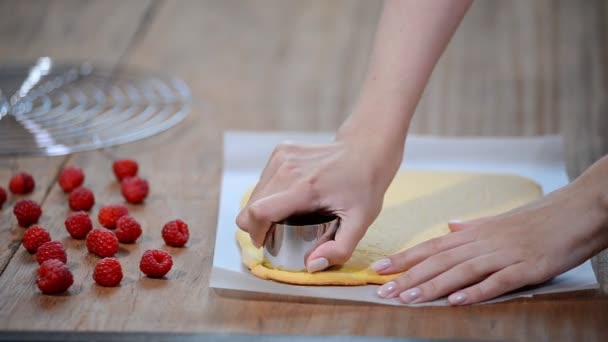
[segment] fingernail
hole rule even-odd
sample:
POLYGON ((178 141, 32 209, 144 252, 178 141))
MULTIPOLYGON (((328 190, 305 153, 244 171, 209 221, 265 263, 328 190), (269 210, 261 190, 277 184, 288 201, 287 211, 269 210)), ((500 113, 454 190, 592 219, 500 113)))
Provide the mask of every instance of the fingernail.
POLYGON ((329 266, 329 262, 328 259, 324 258, 317 258, 308 263, 307 267, 307 271, 310 273, 321 271, 325 269, 329 266))
POLYGON ((377 289, 377 295, 380 297, 385 298, 389 297, 393 295, 397 287, 397 285, 395 282, 391 281, 381 286, 377 289))
POLYGON ((459 305, 465 303, 467 299, 467 297, 466 293, 462 292, 458 292, 451 294, 448 298, 448 302, 452 305, 459 305))
POLYGON ((421 289, 416 287, 405 291, 400 294, 400 296, 401 300, 405 303, 411 303, 419 298, 422 293, 421 289))
POLYGON ((461 220, 450 220, 449 219, 448 224, 459 224, 464 222, 461 220))
POLYGON ((386 269, 391 266, 391 260, 387 258, 383 259, 378 260, 371 264, 371 267, 374 271, 379 272, 386 269))

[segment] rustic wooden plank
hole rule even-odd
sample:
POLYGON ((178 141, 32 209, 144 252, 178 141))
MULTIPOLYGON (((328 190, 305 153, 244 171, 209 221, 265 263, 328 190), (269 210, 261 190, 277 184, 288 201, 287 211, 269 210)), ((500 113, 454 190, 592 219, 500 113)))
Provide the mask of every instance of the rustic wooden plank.
MULTIPOLYGON (((119 6, 119 1, 103 2, 60 1, 49 2, 27 1, 2 1, 0 7, 0 63, 32 60, 42 56, 50 56, 59 60, 93 60, 111 66, 116 63, 129 46, 130 42, 150 4, 148 1, 133 2, 119 6)), ((37 183, 36 192, 28 197, 42 204, 55 180, 60 168, 67 159, 63 157, 36 157, 32 158, 8 158, 0 159, 0 185, 6 187, 11 176, 18 171, 26 171, 32 173, 37 183)), ((24 229, 18 226, 12 214, 12 205, 24 196, 11 196, 0 212, 0 275, 4 270, 6 265, 19 245, 24 229)), ((51 224, 53 215, 44 205, 44 214, 41 220, 42 224, 51 224)))
MULTIPOLYGON (((495 2, 475 2, 465 18, 435 70, 415 116, 411 130, 415 133, 426 133, 446 135, 533 135, 558 133, 559 117, 554 107, 557 97, 554 87, 556 74, 551 66, 556 64, 554 51, 557 33, 552 30, 552 24, 555 1, 536 1, 532 3, 521 1, 495 2)), ((571 20, 581 20, 577 17, 571 20)))
MULTIPOLYGON (((218 203, 222 129, 269 129, 334 130, 346 115, 359 87, 380 3, 368 1, 175 1, 161 2, 153 19, 128 51, 123 62, 158 69, 183 77, 191 84, 196 103, 188 120, 173 130, 147 140, 97 152, 77 154, 67 163, 83 167, 98 199, 93 216, 102 204, 122 201, 109 169, 112 158, 132 155, 140 161, 143 176, 151 180, 152 194, 143 206, 130 206, 135 217, 143 223, 145 235, 139 244, 122 248, 119 255, 127 276, 119 288, 107 289, 94 285, 90 276, 96 258, 87 254, 81 242, 70 240, 61 225, 67 210, 64 196, 54 184, 45 204, 53 215, 47 223, 53 234, 66 243, 76 283, 67 296, 41 296, 33 284, 35 264, 21 247, 0 279, 0 329, 207 332, 270 334, 344 334, 549 341, 562 340, 605 340, 607 298, 591 292, 555 296, 490 305, 456 308, 403 308, 335 303, 311 303, 303 300, 284 302, 261 296, 250 299, 219 295, 208 288, 218 203), (145 248, 165 248, 175 255, 175 267, 166 280, 152 280, 141 276, 137 268, 139 257, 145 248), (164 247, 158 235, 163 222, 179 216, 191 224, 192 242, 183 250, 164 247)), ((592 44, 587 42, 576 55, 562 44, 580 45, 581 36, 567 31, 559 25, 585 25, 594 7, 544 1, 531 4, 522 0, 510 2, 476 2, 434 75, 412 129, 414 133, 494 135, 556 133, 563 127, 555 113, 563 114, 564 80, 581 76, 585 56, 592 44), (566 76, 562 68, 574 73, 566 76), (574 62, 579 68, 567 68, 574 62)), ((588 92, 577 91, 576 101, 586 101, 588 92)))

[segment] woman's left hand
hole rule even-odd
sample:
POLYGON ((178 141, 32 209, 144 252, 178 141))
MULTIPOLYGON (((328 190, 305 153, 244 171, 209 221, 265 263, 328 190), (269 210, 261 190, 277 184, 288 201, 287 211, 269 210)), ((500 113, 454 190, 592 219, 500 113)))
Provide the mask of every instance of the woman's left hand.
POLYGON ((453 222, 449 224, 452 233, 427 241, 396 255, 375 262, 372 266, 379 274, 391 274, 408 270, 404 274, 379 288, 378 296, 388 298, 399 297, 405 303, 421 303, 449 295, 448 300, 451 305, 472 304, 487 300, 524 286, 542 283, 580 264, 608 246, 607 213, 605 198, 601 191, 603 180, 597 177, 607 178, 602 172, 590 170, 575 182, 530 204, 498 216, 484 218, 468 222, 453 222))

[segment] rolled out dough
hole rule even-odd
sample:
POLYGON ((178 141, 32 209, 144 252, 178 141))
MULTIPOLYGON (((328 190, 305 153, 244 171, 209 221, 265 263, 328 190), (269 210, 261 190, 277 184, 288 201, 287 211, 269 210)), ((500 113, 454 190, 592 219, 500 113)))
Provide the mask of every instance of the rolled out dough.
MULTIPOLYGON (((447 222, 454 219, 465 220, 491 215, 496 215, 525 204, 541 196, 542 192, 540 186, 532 180, 512 175, 453 172, 421 171, 398 172, 385 195, 382 211, 359 244, 350 260, 342 266, 311 274, 304 272, 291 272, 274 269, 264 261, 262 249, 255 248, 246 232, 237 229, 236 237, 241 248, 242 262, 258 277, 286 283, 305 285, 351 285, 384 284, 400 274, 380 276, 368 267, 372 262, 414 246, 424 241, 449 233, 447 222)), ((247 202, 250 192, 244 195, 243 204, 247 202)))

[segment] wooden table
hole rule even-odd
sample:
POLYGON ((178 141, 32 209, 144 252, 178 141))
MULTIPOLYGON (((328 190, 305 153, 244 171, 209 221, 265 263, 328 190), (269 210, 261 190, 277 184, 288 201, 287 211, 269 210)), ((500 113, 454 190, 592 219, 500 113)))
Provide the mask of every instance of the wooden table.
MULTIPOLYGON (((14 171, 29 171, 36 177, 37 189, 30 197, 43 204, 44 214, 40 223, 66 245, 76 282, 67 295, 42 296, 34 285, 36 262, 19 244, 24 229, 17 227, 11 208, 20 197, 11 196, 0 213, 0 329, 34 330, 212 332, 267 334, 342 334, 525 340, 606 340, 608 336, 608 298, 591 291, 490 305, 454 308, 404 308, 338 303, 281 302, 261 298, 246 300, 221 296, 208 288, 216 225, 221 164, 221 134, 224 129, 269 130, 335 130, 347 115, 363 75, 381 3, 367 0, 301 1, 264 0, 236 1, 4 1, 0 2, 0 62, 13 61, 48 55, 59 59, 90 60, 109 65, 132 65, 157 69, 182 77, 191 85, 196 103, 185 123, 166 133, 147 140, 105 150, 75 154, 69 157, 0 159, 0 183, 5 185, 14 171), (86 170, 86 185, 94 190, 97 200, 93 216, 101 205, 123 201, 110 171, 113 158, 134 157, 140 162, 142 175, 150 180, 152 191, 144 206, 128 206, 144 227, 144 236, 138 245, 121 247, 119 254, 126 276, 119 288, 98 288, 90 278, 96 258, 87 253, 82 241, 69 240, 62 223, 68 211, 66 197, 55 182, 60 168, 74 164, 86 170), (139 255, 147 248, 164 248, 174 254, 175 266, 165 281, 143 278, 138 270, 139 255), (163 222, 179 217, 190 223, 192 236, 187 249, 166 248, 159 237, 163 222)), ((568 163, 572 177, 608 150, 605 90, 608 86, 606 37, 608 8, 604 1, 476 2, 436 70, 413 123, 412 132, 445 135, 530 135, 563 133, 568 139, 568 163)))

